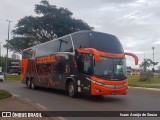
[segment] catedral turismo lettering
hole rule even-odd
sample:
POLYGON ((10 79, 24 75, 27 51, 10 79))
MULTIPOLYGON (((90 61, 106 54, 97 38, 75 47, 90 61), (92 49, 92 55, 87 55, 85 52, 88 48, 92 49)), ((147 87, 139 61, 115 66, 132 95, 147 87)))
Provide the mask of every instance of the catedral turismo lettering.
POLYGON ((43 57, 37 58, 37 62, 35 63, 39 64, 48 63, 55 62, 59 59, 61 59, 57 56, 45 56, 47 57, 43 57))

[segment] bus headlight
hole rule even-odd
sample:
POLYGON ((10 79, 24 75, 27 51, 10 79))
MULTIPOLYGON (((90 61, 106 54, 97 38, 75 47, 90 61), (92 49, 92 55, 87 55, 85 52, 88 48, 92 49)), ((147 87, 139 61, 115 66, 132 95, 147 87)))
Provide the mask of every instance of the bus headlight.
POLYGON ((128 82, 124 84, 124 86, 128 86, 128 82))

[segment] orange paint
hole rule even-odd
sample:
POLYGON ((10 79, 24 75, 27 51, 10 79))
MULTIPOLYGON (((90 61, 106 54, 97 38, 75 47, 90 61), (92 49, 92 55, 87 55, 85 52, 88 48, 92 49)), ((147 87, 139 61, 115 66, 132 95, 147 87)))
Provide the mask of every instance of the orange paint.
POLYGON ((123 95, 127 94, 128 85, 127 87, 127 85, 125 86, 122 85, 127 84, 127 80, 128 82, 127 78, 126 80, 119 81, 115 81, 105 80, 95 77, 91 77, 91 80, 98 82, 105 85, 111 85, 116 87, 114 88, 106 88, 108 87, 98 85, 92 82, 91 83, 91 95, 113 95, 111 94, 119 95, 123 95), (120 85, 124 86, 120 88, 115 88, 118 86, 122 86, 120 85), (100 92, 96 91, 99 90, 100 90, 100 92))
POLYGON ((100 57, 102 56, 112 58, 125 58, 125 54, 116 54, 104 52, 99 51, 94 48, 81 48, 77 49, 78 52, 87 53, 93 54, 95 58, 95 61, 98 62, 100 61, 100 57))
POLYGON ((135 54, 126 52, 123 54, 131 56, 135 59, 135 65, 138 65, 138 58, 135 54))
POLYGON ((21 70, 20 80, 22 81, 23 80, 25 75, 27 71, 28 61, 28 59, 22 59, 21 70))
POLYGON ((95 58, 95 60, 97 63, 100 59, 99 51, 94 48, 80 48, 76 50, 79 52, 86 53, 88 53, 93 54, 95 58))
POLYGON ((123 54, 116 54, 104 52, 99 51, 99 55, 102 56, 112 58, 124 58, 126 56, 123 54))
POLYGON ((97 85, 93 83, 91 83, 91 95, 123 95, 127 94, 128 86, 126 86, 122 88, 118 89, 114 89, 106 88, 102 86, 97 85), (97 90, 100 90, 100 92, 97 92, 97 90))

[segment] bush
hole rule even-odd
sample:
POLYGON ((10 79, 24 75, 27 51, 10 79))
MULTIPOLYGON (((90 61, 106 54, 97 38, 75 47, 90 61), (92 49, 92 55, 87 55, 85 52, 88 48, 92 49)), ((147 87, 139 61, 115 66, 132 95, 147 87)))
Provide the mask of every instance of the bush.
POLYGON ((0 100, 6 98, 13 96, 8 92, 4 90, 0 90, 0 100))
POLYGON ((152 80, 153 80, 154 75, 153 74, 153 73, 149 71, 145 73, 141 73, 139 80, 139 81, 150 82, 152 80))

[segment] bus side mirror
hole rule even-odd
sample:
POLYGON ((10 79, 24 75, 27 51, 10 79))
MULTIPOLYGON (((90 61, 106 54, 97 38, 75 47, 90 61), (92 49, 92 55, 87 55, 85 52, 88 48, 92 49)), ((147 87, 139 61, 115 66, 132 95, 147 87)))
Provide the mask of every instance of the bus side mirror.
POLYGON ((126 52, 123 54, 130 56, 132 56, 133 57, 135 61, 135 65, 138 65, 138 58, 135 54, 126 52))

